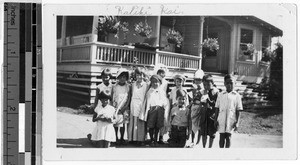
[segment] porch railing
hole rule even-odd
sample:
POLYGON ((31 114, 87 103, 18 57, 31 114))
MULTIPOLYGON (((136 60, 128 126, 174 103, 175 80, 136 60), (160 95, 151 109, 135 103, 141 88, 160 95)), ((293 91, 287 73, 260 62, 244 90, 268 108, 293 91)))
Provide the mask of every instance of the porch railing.
POLYGON ((257 65, 256 62, 246 61, 237 61, 235 71, 239 74, 237 75, 250 76, 256 76, 261 77, 268 76, 270 73, 270 63, 259 62, 257 65))
POLYGON ((132 46, 123 46, 110 44, 104 43, 98 43, 97 46, 96 55, 96 59, 95 59, 97 63, 111 63, 126 64, 130 64, 137 63, 141 65, 147 66, 151 66, 155 65, 155 55, 156 55, 155 51, 149 51, 140 49, 136 49, 132 46))
POLYGON ((57 52, 57 62, 61 62, 65 63, 70 62, 79 62, 102 63, 121 64, 130 65, 136 63, 143 66, 153 66, 160 62, 170 68, 182 68, 192 70, 198 70, 200 63, 200 57, 193 56, 182 54, 160 51, 154 51, 143 49, 136 48, 133 46, 124 46, 106 43, 98 42, 91 42, 78 45, 72 45, 68 46, 58 47, 57 52))
POLYGON ((200 57, 192 56, 184 54, 173 53, 169 52, 158 51, 159 58, 159 62, 165 65, 170 68, 183 68, 195 70, 199 69, 200 61, 200 57))

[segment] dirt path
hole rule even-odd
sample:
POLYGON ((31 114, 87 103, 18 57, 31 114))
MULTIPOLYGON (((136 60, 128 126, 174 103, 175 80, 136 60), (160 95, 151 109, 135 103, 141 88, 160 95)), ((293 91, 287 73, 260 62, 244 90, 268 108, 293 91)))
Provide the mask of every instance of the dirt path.
MULTIPOLYGON (((88 148, 92 147, 87 140, 86 135, 92 132, 95 123, 91 122, 91 115, 79 115, 66 113, 57 111, 57 146, 67 148, 71 147, 72 148, 88 148)), ((264 135, 251 135, 234 133, 232 137, 232 148, 281 148, 283 144, 282 143, 282 136, 264 135)), ((218 148, 219 135, 217 134, 213 148, 218 148)), ((200 147, 199 145, 195 147, 200 147)))

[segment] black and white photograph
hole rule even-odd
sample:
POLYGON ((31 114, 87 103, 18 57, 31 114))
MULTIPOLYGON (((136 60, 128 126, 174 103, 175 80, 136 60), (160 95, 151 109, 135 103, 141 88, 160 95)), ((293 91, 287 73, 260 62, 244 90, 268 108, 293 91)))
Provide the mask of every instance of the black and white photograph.
MULTIPOLYGON (((232 8, 227 4, 185 4, 179 5, 169 4, 83 5, 70 6, 70 11, 66 12, 67 5, 62 5, 57 8, 53 5, 45 6, 45 18, 51 18, 49 23, 45 23, 49 33, 45 37, 52 44, 45 50, 55 54, 56 61, 49 61, 47 69, 52 71, 47 80, 55 82, 55 88, 46 89, 52 101, 51 110, 45 124, 53 124, 54 129, 46 132, 46 143, 52 147, 46 148, 50 159, 73 160, 123 160, 142 160, 133 153, 131 149, 137 149, 144 157, 156 160, 169 160, 171 156, 160 157, 158 153, 167 151, 171 153, 180 151, 189 156, 180 156, 174 160, 183 159, 219 159, 210 155, 219 150, 221 154, 226 150, 241 154, 228 156, 228 159, 256 159, 241 153, 254 152, 257 148, 260 152, 276 150, 273 155, 261 156, 267 159, 277 159, 273 156, 292 146, 285 144, 287 130, 286 117, 291 115, 286 113, 284 93, 284 63, 285 57, 283 49, 287 34, 280 21, 287 19, 281 9, 295 11, 292 4, 232 4, 232 8), (93 157, 88 151, 100 150, 103 156, 93 157), (127 153, 121 157, 114 157, 108 153, 123 153, 127 153), (207 153, 208 157, 193 157, 198 153, 207 153), (58 151, 56 156, 50 156, 49 151, 58 151), (153 150, 156 152, 146 156, 142 154, 153 150), (262 11, 280 8, 272 13, 262 11), (240 8, 253 8, 245 12, 240 8), (211 12, 214 7, 219 11, 211 12), (71 157, 73 153, 80 155, 71 157), (80 153, 86 153, 86 157, 80 153)), ((46 99, 46 107, 51 101, 46 99)))

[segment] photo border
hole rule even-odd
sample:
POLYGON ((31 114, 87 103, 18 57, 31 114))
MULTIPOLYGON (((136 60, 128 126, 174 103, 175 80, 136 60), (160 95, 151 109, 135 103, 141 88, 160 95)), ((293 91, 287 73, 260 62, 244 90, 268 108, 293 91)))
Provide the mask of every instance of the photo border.
MULTIPOLYGON (((156 148, 142 149, 138 148, 130 149, 98 149, 94 148, 84 149, 75 149, 57 148, 56 137, 57 133, 56 128, 57 121, 56 110, 56 15, 116 15, 117 13, 113 8, 116 4, 43 4, 43 70, 44 74, 43 85, 43 133, 42 131, 43 157, 44 160, 68 160, 72 161, 83 160, 174 160, 214 160, 218 159, 227 160, 239 159, 248 160, 254 160, 295 159, 297 155, 297 117, 296 106, 297 102, 296 97, 297 88, 296 79, 297 78, 296 63, 297 40, 296 35, 296 17, 289 13, 285 8, 277 14, 283 18, 281 23, 284 37, 282 43, 284 46, 284 53, 289 55, 284 57, 284 65, 283 78, 284 87, 288 87, 292 90, 283 90, 283 97, 284 106, 283 117, 283 148, 262 148, 257 149, 249 148, 211 149, 202 149, 195 148, 191 149, 179 148, 156 148), (139 153, 138 157, 130 153, 139 153), (180 155, 173 156, 180 151, 180 155), (114 157, 118 154, 118 158, 114 157), (160 155, 164 155, 163 159, 160 155)), ((180 15, 256 15, 260 14, 265 15, 266 11, 262 11, 264 4, 270 7, 277 3, 259 4, 204 4, 196 3, 194 4, 163 4, 170 8, 177 9, 184 12, 180 15), (245 10, 245 6, 256 7, 251 9, 245 10)), ((151 11, 157 15, 161 15, 160 10, 161 4, 119 4, 116 5, 128 6, 136 5, 143 6, 151 6, 151 11)))

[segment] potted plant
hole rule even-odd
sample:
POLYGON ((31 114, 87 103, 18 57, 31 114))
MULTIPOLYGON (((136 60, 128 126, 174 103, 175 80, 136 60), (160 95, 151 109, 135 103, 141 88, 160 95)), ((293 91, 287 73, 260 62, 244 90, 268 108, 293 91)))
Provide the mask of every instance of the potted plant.
POLYGON ((213 52, 211 53, 215 53, 218 49, 219 50, 218 38, 208 38, 206 39, 205 39, 201 45, 202 45, 202 49, 203 55, 204 58, 207 54, 208 53, 213 52))
POLYGON ((115 37, 118 38, 118 35, 120 30, 124 32, 124 40, 126 37, 126 35, 128 32, 129 31, 127 27, 129 26, 128 22, 121 22, 117 17, 113 16, 102 16, 98 18, 100 19, 99 20, 98 25, 96 28, 98 32, 98 34, 106 36, 110 33, 115 34, 115 37))
POLYGON ((173 44, 175 44, 177 47, 181 47, 182 41, 183 43, 183 38, 179 31, 177 31, 173 29, 169 29, 167 33, 166 32, 166 36, 168 43, 173 44))
POLYGON ((144 22, 146 23, 140 22, 139 23, 134 25, 134 29, 135 33, 134 35, 138 35, 137 34, 141 36, 141 37, 145 37, 150 38, 152 34, 152 27, 148 25, 146 21, 144 22))

